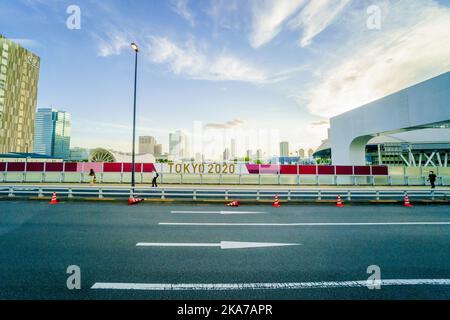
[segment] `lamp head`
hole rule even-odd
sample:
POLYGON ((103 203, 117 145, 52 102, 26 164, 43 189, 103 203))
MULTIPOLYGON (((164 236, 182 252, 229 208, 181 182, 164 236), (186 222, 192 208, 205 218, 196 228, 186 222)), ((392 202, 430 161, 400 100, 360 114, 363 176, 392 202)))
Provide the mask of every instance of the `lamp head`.
POLYGON ((137 44, 133 42, 131 45, 131 47, 135 52, 139 52, 139 49, 137 44))

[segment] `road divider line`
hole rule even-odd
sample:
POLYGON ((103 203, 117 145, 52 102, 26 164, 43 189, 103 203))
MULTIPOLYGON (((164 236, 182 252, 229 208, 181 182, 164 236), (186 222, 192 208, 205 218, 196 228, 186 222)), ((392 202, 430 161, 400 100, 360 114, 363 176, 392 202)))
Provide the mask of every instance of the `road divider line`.
POLYGON ((269 226, 282 227, 305 226, 441 226, 450 225, 450 222, 389 222, 367 223, 204 223, 164 222, 160 222, 159 225, 166 226, 247 226, 264 227, 269 226))
MULTIPOLYGON (((305 282, 283 283, 250 283, 206 284, 199 283, 195 284, 172 284, 142 283, 95 283, 90 289, 116 290, 133 290, 156 291, 211 291, 254 290, 291 290, 314 289, 345 288, 366 288, 373 283, 366 280, 361 281, 347 281, 325 282, 305 282)), ((450 286, 450 279, 391 279, 389 280, 380 280, 381 286, 450 286)))
POLYGON ((276 247, 293 246, 297 246, 302 244, 278 243, 249 242, 227 241, 222 241, 219 243, 159 243, 147 243, 143 242, 135 244, 138 247, 219 247, 223 250, 232 249, 239 249, 262 248, 276 247))
POLYGON ((171 211, 172 214, 212 214, 231 215, 244 215, 249 214, 247 215, 254 214, 264 214, 267 212, 261 212, 241 211, 171 211))

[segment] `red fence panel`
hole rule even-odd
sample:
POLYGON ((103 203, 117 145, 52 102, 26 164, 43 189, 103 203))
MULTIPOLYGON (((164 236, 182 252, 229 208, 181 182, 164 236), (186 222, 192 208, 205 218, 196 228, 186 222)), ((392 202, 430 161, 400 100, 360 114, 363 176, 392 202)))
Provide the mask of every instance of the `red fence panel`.
POLYGON ((61 162, 54 163, 48 162, 45 166, 45 171, 48 172, 63 172, 63 168, 64 164, 61 162))
POLYGON ((78 164, 79 163, 71 163, 67 162, 66 164, 65 162, 64 168, 64 172, 77 172, 78 164))
POLYGON ((25 163, 21 162, 9 162, 7 167, 7 171, 10 172, 24 172, 25 170, 25 163))
POLYGON ((297 165, 281 165, 280 172, 281 174, 292 175, 297 175, 298 168, 297 165))
POLYGON ((336 175, 353 175, 353 166, 336 166, 336 175))
POLYGON ((0 162, 0 172, 2 172, 6 171, 6 163, 2 162, 0 162))
POLYGON ((299 166, 299 174, 302 175, 316 175, 317 173, 317 166, 307 165, 303 165, 299 166))
POLYGON ((280 165, 260 165, 260 174, 279 174, 280 170, 280 165))
POLYGON ((390 173, 387 171, 389 171, 387 166, 373 166, 372 169, 372 175, 386 175, 386 176, 390 173))
POLYGON ((122 163, 104 163, 104 165, 103 169, 105 173, 118 173, 122 172, 122 163))
POLYGON ((353 174, 358 175, 367 176, 371 175, 371 171, 369 166, 355 166, 354 169, 355 173, 353 174))
POLYGON ((143 166, 143 172, 146 173, 150 172, 157 171, 155 165, 153 164, 148 163, 144 163, 143 166))
POLYGON ((44 170, 45 163, 33 162, 28 162, 26 166, 26 171, 29 172, 43 172, 44 170))
MULTIPOLYGON (((123 172, 124 172, 128 173, 132 171, 132 164, 130 163, 123 163, 123 172)), ((142 164, 140 163, 135 163, 135 172, 136 172, 140 173, 142 170, 142 164)))
POLYGON ((246 164, 247 169, 250 175, 251 174, 258 174, 260 173, 259 171, 259 167, 260 169, 259 165, 253 164, 246 164))
POLYGON ((334 175, 335 173, 335 167, 333 166, 318 166, 318 174, 321 175, 334 175))

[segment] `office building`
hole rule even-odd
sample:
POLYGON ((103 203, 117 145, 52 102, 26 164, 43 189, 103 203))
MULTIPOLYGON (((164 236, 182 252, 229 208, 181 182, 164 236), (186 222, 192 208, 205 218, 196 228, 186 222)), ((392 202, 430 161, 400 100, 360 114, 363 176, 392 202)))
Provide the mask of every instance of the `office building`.
POLYGON ((223 161, 229 161, 231 157, 231 152, 229 148, 226 148, 223 153, 223 161))
POLYGON ((33 153, 40 154, 65 159, 70 159, 70 148, 71 126, 71 115, 65 111, 61 111, 51 108, 37 109, 35 121, 35 131, 33 153))
POLYGON ((236 139, 231 139, 231 158, 234 159, 236 158, 236 139))
POLYGON ((299 152, 299 156, 301 159, 305 158, 305 150, 304 149, 300 149, 299 152))
POLYGON ((188 135, 188 134, 181 130, 177 130, 169 135, 169 155, 174 156, 172 157, 176 160, 185 159, 189 158, 190 154, 190 141, 188 135))
POLYGON ((263 153, 264 152, 260 149, 258 149, 256 155, 257 160, 262 160, 264 156, 263 153))
POLYGON ((289 157, 289 143, 287 142, 281 142, 280 145, 280 157, 289 157))
POLYGON ((40 58, 24 48, 0 35, 0 153, 6 153, 15 152, 30 153, 33 149, 34 126, 40 63, 40 58))
POLYGON ((155 153, 156 139, 152 136, 140 136, 139 138, 139 142, 138 153, 141 154, 150 154, 154 155, 155 153))
POLYGON ((162 144, 156 144, 154 147, 154 156, 157 157, 161 157, 163 153, 162 152, 162 144))

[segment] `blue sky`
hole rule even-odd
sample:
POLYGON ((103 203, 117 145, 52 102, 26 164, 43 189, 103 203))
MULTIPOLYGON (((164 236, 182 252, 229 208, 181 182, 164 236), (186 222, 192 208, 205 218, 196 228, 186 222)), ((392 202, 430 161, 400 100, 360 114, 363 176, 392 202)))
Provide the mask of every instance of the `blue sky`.
MULTIPOLYGON (((326 136, 329 118, 449 70, 450 66, 450 2, 425 0, 372 1, 358 0, 151 0, 107 0, 101 1, 79 0, 0 0, 0 33, 19 42, 42 58, 37 107, 53 106, 70 112, 73 116, 72 145, 91 148, 101 146, 124 151, 130 150, 133 70, 133 54, 128 43, 136 41, 140 46, 138 102, 138 135, 155 135, 167 151, 169 132, 176 129, 193 130, 195 121, 201 121, 206 127, 238 130, 238 144, 244 145, 243 133, 258 130, 272 130, 277 133, 277 139, 290 141, 291 150, 317 147, 326 136), (81 30, 70 30, 66 27, 67 9, 72 4, 81 8, 81 30), (367 21, 371 16, 367 11, 374 4, 380 11, 380 28, 367 28, 367 21)), ((268 148, 262 142, 254 141, 243 149, 268 148)))

